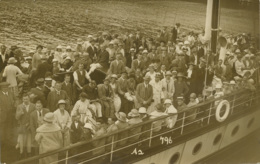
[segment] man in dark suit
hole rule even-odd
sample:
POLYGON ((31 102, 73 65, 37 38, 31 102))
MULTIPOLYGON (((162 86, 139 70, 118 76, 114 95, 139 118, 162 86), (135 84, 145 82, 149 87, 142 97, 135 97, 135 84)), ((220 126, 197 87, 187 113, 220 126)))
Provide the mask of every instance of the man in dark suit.
POLYGON ((46 99, 44 91, 44 79, 42 78, 38 79, 37 78, 36 84, 36 88, 31 88, 30 93, 30 97, 33 103, 34 102, 35 102, 36 99, 41 99, 42 103, 45 108, 46 104, 46 99))
POLYGON ((71 132, 70 131, 71 137, 71 143, 74 144, 78 142, 80 142, 83 131, 83 126, 85 126, 81 123, 80 119, 80 115, 75 115, 73 116, 72 117, 72 121, 74 122, 72 122, 70 130, 71 132))
POLYGON ((205 55, 205 52, 204 47, 203 47, 201 42, 198 43, 197 51, 197 55, 198 59, 197 63, 194 64, 198 65, 199 63, 199 59, 205 55))
POLYGON ((132 63, 136 58, 135 49, 133 48, 131 48, 129 53, 126 53, 126 65, 129 69, 130 67, 131 69, 132 63))
POLYGON ((43 56, 41 59, 42 62, 37 66, 36 73, 36 77, 39 78, 45 78, 45 73, 48 72, 52 72, 52 65, 47 62, 48 58, 47 60, 47 57, 43 56))
POLYGON ((132 63, 131 69, 134 73, 138 68, 141 70, 142 73, 143 71, 145 68, 144 67, 145 65, 143 61, 142 60, 142 55, 140 54, 139 53, 137 59, 135 59, 132 63))
POLYGON ((3 145, 8 144, 11 135, 11 131, 14 127, 13 128, 14 112, 15 114, 14 107, 14 96, 8 87, 10 84, 6 82, 2 82, 1 84, 0 82, 0 104, 1 102, 0 109, 0 132, 1 148, 2 150, 3 145))
POLYGON ((45 108, 43 108, 43 101, 42 103, 41 99, 38 98, 34 101, 36 101, 35 106, 35 110, 30 113, 30 116, 29 121, 30 119, 29 125, 32 138, 32 145, 35 150, 34 151, 34 155, 38 155, 38 148, 39 150, 37 142, 35 141, 36 129, 42 125, 43 123, 43 119, 45 114, 49 112, 49 110, 45 108))
POLYGON ((92 61, 96 61, 97 55, 97 48, 93 45, 95 44, 95 40, 93 39, 91 39, 90 42, 90 44, 88 48, 87 49, 87 53, 88 53, 90 58, 92 61))
POLYGON ((99 68, 103 70, 105 71, 103 72, 107 72, 107 71, 109 68, 109 54, 104 44, 102 44, 101 46, 100 44, 100 49, 97 54, 97 59, 96 63, 94 63, 90 65, 90 69, 88 73, 89 76, 92 72, 94 72, 95 69, 99 68))
POLYGON ((176 40, 178 36, 180 25, 180 23, 176 23, 176 24, 172 30, 171 32, 172 34, 172 42, 176 43, 176 40))
POLYGON ((142 45, 142 36, 140 30, 138 29, 135 36, 134 37, 134 43, 137 48, 137 52, 138 54, 139 50, 138 48, 142 45))
POLYGON ((30 115, 35 109, 35 105, 31 103, 30 104, 30 99, 28 94, 23 94, 22 101, 23 101, 22 104, 18 105, 16 112, 16 116, 15 116, 18 121, 18 144, 20 148, 20 154, 21 158, 31 156, 32 137, 30 127, 30 115), (25 146, 27 150, 27 151, 24 150, 25 146))
POLYGON ((2 72, 7 64, 8 57, 6 53, 6 46, 5 45, 1 45, 0 48, 0 74, 2 72))
POLYGON ((115 113, 114 115, 115 109, 113 101, 113 91, 110 85, 109 84, 109 80, 108 76, 105 80, 104 78, 104 84, 100 84, 97 86, 98 90, 98 95, 102 105, 103 114, 102 115, 107 118, 115 118, 115 113))
POLYGON ((125 66, 122 60, 121 59, 121 55, 119 52, 116 56, 116 60, 115 60, 112 62, 111 63, 109 71, 109 74, 114 74, 118 75, 122 73, 124 70, 125 72, 125 66))
POLYGON ((52 112, 53 112, 57 109, 57 105, 59 100, 66 100, 67 105, 69 104, 70 100, 69 96, 67 94, 64 90, 61 90, 62 82, 58 81, 57 82, 56 80, 55 89, 48 94, 47 101, 47 108, 52 112))
POLYGON ((136 100, 137 98, 136 106, 137 108, 142 107, 148 108, 151 104, 153 99, 152 100, 153 96, 153 89, 151 85, 149 84, 150 78, 150 76, 145 76, 144 79, 144 83, 141 83, 137 85, 136 94, 136 100))

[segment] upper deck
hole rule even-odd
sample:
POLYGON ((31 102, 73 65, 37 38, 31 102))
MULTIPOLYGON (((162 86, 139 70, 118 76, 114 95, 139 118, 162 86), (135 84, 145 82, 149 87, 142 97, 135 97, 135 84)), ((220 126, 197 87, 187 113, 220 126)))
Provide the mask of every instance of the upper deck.
MULTIPOLYGON (((241 90, 216 99, 208 100, 193 107, 188 108, 181 112, 180 113, 149 120, 122 130, 95 138, 89 141, 78 143, 62 149, 40 155, 24 160, 16 162, 17 164, 28 163, 36 163, 40 159, 55 154, 59 154, 59 162, 64 163, 132 163, 170 148, 176 145, 189 140, 197 136, 203 135, 213 129, 215 129, 254 112, 258 110, 258 106, 260 98, 260 88, 255 91, 241 90), (216 120, 216 112, 221 118, 226 110, 220 109, 219 115, 216 111, 217 106, 216 101, 228 100, 230 106, 230 110, 226 119, 219 121, 216 120), (177 115, 177 122, 173 128, 167 128, 164 120, 175 115, 177 115), (187 112, 192 111, 196 110, 196 113, 187 116, 187 112), (195 115, 196 119, 189 121, 188 117, 192 117, 195 115)), ((252 124, 256 124, 256 119, 252 117, 247 124, 249 128, 252 124)), ((235 127, 231 132, 235 134, 239 129, 239 127, 235 127)), ((221 139, 217 136, 214 142, 217 142, 221 139)), ((200 147, 199 146, 193 150, 195 151, 200 147)))

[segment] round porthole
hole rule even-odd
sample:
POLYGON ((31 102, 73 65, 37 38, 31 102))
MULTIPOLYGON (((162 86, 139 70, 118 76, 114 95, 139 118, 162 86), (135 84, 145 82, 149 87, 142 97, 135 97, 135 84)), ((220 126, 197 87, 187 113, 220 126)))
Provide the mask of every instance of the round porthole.
POLYGON ((218 134, 215 138, 213 142, 213 145, 215 145, 219 143, 222 137, 222 134, 218 134))
POLYGON ((255 119, 253 118, 251 119, 250 120, 247 125, 247 128, 250 128, 254 122, 255 119))
POLYGON ((237 125, 232 131, 231 136, 234 136, 236 133, 237 135, 237 133, 239 129, 239 125, 237 125))
POLYGON ((192 155, 193 154, 194 155, 198 154, 202 147, 202 143, 200 142, 197 144, 196 145, 193 149, 192 155))
POLYGON ((170 159, 169 164, 174 164, 178 162, 176 161, 178 161, 180 157, 180 153, 178 152, 173 155, 172 156, 170 159))

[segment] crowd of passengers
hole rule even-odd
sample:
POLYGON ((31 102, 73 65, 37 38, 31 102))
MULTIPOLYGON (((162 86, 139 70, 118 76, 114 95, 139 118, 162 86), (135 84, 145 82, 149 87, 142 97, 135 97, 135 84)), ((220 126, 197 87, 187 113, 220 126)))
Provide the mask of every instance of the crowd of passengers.
MULTIPOLYGON (((192 32, 186 33, 182 32, 178 22, 171 31, 166 27, 158 31, 157 37, 153 38, 145 36, 139 29, 135 33, 115 34, 107 32, 99 32, 94 35, 88 35, 86 40, 77 39, 76 47, 58 45, 55 50, 38 44, 35 51, 25 52, 15 45, 8 47, 2 43, 0 49, 0 74, 1 128, 1 144, 12 145, 11 136, 17 136, 15 147, 20 151, 20 159, 47 152, 74 144, 81 141, 88 141, 93 138, 112 133, 143 122, 163 116, 172 115, 161 122, 154 122, 154 132, 158 132, 163 128, 173 128, 180 113, 184 111, 188 122, 197 119, 196 110, 184 110, 188 107, 195 106, 199 103, 225 95, 244 88, 254 91, 257 80, 257 74, 260 63, 260 53, 257 49, 255 39, 249 34, 225 35, 227 42, 225 60, 219 59, 219 46, 216 54, 212 53, 207 42, 203 44, 200 40, 203 35, 192 32), (102 83, 98 84, 91 78, 96 69, 108 72, 102 83), (59 78, 61 73, 65 75, 63 79, 59 78)), ((135 128, 119 137, 125 137, 140 133, 143 129, 135 128)), ((56 158, 55 156, 43 159, 41 163, 48 163, 56 158)), ((137 135, 129 138, 129 142, 135 142, 141 137, 137 135)), ((126 140, 117 144, 125 144, 126 140)))

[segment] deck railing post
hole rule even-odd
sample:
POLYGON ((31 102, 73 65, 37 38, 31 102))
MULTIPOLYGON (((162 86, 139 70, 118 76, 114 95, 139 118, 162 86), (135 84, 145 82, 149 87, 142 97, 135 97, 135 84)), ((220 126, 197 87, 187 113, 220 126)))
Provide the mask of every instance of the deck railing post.
POLYGON ((153 123, 151 123, 150 133, 149 140, 149 147, 151 147, 152 136, 153 132, 152 129, 153 131, 153 123))
POLYGON ((182 123, 181 127, 182 125, 181 132, 181 136, 183 133, 185 121, 185 118, 186 116, 184 111, 183 116, 182 123))
POLYGON ((231 111, 230 114, 232 115, 234 110, 234 106, 236 98, 236 94, 235 96, 234 94, 233 99, 231 107, 231 111))
POLYGON ((254 93, 253 95, 254 92, 251 92, 250 101, 250 106, 249 104, 250 108, 252 105, 253 97, 254 93))
POLYGON ((216 102, 212 102, 210 105, 208 119, 207 124, 211 123, 210 122, 211 113, 213 106, 214 108, 214 103, 216 102))
POLYGON ((113 155, 114 145, 114 137, 115 135, 112 136, 111 147, 110 157, 110 161, 111 163, 113 159, 113 155))
POLYGON ((65 164, 68 164, 68 149, 66 152, 66 159, 65 164))

